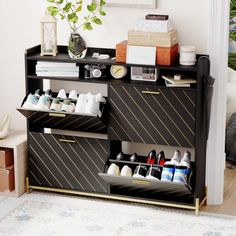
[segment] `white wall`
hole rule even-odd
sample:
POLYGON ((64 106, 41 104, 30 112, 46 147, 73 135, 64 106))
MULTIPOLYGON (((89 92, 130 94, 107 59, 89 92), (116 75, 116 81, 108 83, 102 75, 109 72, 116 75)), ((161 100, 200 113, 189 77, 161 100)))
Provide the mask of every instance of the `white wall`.
MULTIPOLYGON (((46 0, 39 0, 35 1, 29 0, 20 1, 14 0, 15 1, 0 0, 0 27, 1 31, 0 42, 0 87, 0 118, 5 114, 11 114, 13 118, 12 121, 12 128, 25 129, 25 119, 14 109, 20 105, 25 93, 24 76, 24 51, 25 49, 40 43, 40 37, 39 22, 42 15, 47 4, 46 0)), ((203 0, 158 0, 158 8, 153 10, 116 8, 106 8, 107 15, 104 20, 104 25, 96 28, 93 32, 82 32, 89 46, 106 47, 114 48, 116 43, 128 37, 126 32, 132 28, 136 19, 149 13, 169 14, 174 21, 175 26, 179 34, 180 44, 196 45, 199 53, 205 53, 207 48, 209 1, 203 0)), ((58 44, 67 44, 69 32, 66 22, 58 21, 58 44)))

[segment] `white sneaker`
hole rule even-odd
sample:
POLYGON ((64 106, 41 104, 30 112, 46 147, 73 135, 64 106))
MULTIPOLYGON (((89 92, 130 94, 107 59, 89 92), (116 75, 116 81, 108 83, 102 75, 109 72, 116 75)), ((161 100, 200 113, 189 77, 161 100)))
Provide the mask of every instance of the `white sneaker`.
POLYGON ((51 104, 50 109, 50 110, 55 111, 61 111, 61 107, 62 105, 59 99, 58 98, 54 98, 51 104))
POLYGON ((66 92, 64 89, 61 89, 58 94, 57 97, 57 98, 66 99, 67 99, 66 92))
POLYGON ((27 98, 22 107, 25 108, 35 109, 38 102, 38 100, 35 95, 34 95, 30 93, 27 98))
POLYGON ((112 163, 109 167, 107 171, 107 174, 110 175, 120 176, 120 171, 119 166, 115 165, 117 164, 112 163))
POLYGON ((80 94, 76 104, 75 112, 80 113, 85 113, 85 108, 87 101, 87 94, 80 94))
POLYGON ((190 162, 191 158, 191 153, 188 151, 186 151, 183 156, 180 162, 181 167, 182 166, 186 166, 189 170, 191 167, 191 160, 190 162))
POLYGON ((78 99, 77 94, 75 90, 72 90, 69 94, 69 95, 68 99, 77 100, 78 99))
POLYGON ((181 158, 181 154, 179 150, 176 150, 171 160, 164 163, 167 164, 172 164, 176 166, 178 166, 180 164, 181 158))
POLYGON ((96 95, 91 95, 93 94, 89 95, 88 96, 88 100, 85 107, 85 113, 88 114, 92 115, 97 116, 100 110, 100 104, 97 100, 96 95))
POLYGON ((75 108, 75 104, 73 103, 69 100, 64 100, 61 107, 61 111, 64 112, 72 112, 70 113, 74 112, 75 108))
POLYGON ((126 165, 122 167, 124 168, 121 169, 121 173, 120 174, 121 176, 125 176, 132 177, 132 172, 131 168, 126 165))
POLYGON ((49 97, 45 95, 42 95, 39 99, 39 100, 36 106, 37 109, 48 110, 50 107, 50 102, 51 104, 49 97))

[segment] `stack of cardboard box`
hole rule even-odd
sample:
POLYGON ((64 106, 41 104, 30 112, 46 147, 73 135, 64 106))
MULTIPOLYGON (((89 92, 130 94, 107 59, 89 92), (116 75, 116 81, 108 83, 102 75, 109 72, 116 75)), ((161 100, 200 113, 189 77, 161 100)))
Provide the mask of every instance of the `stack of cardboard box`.
POLYGON ((127 47, 133 46, 146 47, 146 46, 151 47, 156 47, 156 65, 169 65, 173 64, 176 60, 178 56, 178 38, 177 31, 168 25, 169 20, 152 20, 144 19, 145 23, 143 28, 139 26, 132 30, 128 32, 128 42, 127 40, 117 44, 116 47, 116 62, 126 62, 127 51, 127 47), (155 31, 150 31, 145 31, 145 27, 150 30, 150 27, 146 27, 145 25, 153 25, 153 29, 155 28, 155 31), (155 24, 157 27, 154 27, 155 24))
POLYGON ((0 190, 1 192, 6 191, 10 191, 14 190, 15 187, 14 182, 14 166, 13 149, 7 148, 0 148, 0 190))

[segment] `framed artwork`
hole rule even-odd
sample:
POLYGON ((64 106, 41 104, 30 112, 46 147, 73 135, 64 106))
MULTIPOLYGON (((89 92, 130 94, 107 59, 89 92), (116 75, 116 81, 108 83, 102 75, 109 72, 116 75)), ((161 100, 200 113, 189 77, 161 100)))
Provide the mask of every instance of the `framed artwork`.
MULTIPOLYGON (((108 3, 104 6, 113 7, 121 7, 138 8, 156 8, 157 6, 156 2, 158 1, 156 0, 106 0, 106 3, 108 3)), ((100 0, 96 0, 98 1, 100 0)))

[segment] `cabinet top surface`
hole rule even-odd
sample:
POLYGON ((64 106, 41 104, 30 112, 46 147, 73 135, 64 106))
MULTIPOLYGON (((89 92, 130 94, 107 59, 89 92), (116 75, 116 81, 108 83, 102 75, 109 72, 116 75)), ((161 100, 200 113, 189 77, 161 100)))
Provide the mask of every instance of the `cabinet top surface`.
MULTIPOLYGON (((104 53, 109 54, 111 58, 115 57, 115 49, 101 48, 88 48, 87 56, 83 59, 73 59, 69 58, 67 51, 67 47, 65 46, 58 46, 58 52, 57 56, 53 57, 54 56, 40 56, 40 46, 36 46, 36 47, 26 50, 26 58, 29 60, 45 61, 66 62, 76 63, 87 64, 96 64, 115 65, 134 66, 139 67, 137 66, 148 67, 155 67, 158 69, 169 70, 190 71, 197 71, 198 67, 197 64, 192 66, 184 66, 177 63, 174 64, 170 66, 164 66, 160 65, 152 66, 148 65, 130 64, 122 63, 118 63, 113 59, 100 60, 92 58, 92 56, 93 52, 104 53)), ((197 55, 198 58, 203 55, 197 55)))
POLYGON ((25 142, 26 144, 27 136, 25 131, 13 130, 11 130, 9 133, 8 137, 4 139, 0 139, 0 147, 13 148, 25 142))

